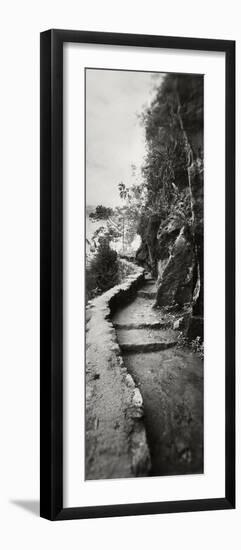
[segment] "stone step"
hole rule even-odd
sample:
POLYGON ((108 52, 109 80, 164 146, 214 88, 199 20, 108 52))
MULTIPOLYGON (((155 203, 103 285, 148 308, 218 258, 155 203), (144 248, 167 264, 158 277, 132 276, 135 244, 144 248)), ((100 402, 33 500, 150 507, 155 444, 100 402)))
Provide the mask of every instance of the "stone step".
POLYGON ((167 319, 165 320, 148 322, 138 323, 132 322, 134 323, 124 323, 126 322, 118 323, 113 323, 114 328, 119 329, 126 329, 130 330, 135 329, 154 329, 152 330, 164 329, 172 326, 173 322, 167 319))
POLYGON ((148 292, 153 291, 153 292, 155 291, 156 293, 157 289, 156 284, 155 282, 146 282, 145 285, 140 288, 140 290, 146 291, 148 292))
POLYGON ((143 328, 144 329, 134 329, 130 330, 126 329, 117 329, 117 335, 118 341, 122 351, 125 353, 142 353, 155 351, 164 350, 171 347, 176 345, 178 336, 177 332, 170 329, 155 330, 143 328))
POLYGON ((150 274, 145 274, 145 281, 151 281, 155 282, 157 280, 150 274))
POLYGON ((154 299, 156 295, 156 291, 150 291, 142 289, 137 292, 137 294, 140 298, 141 297, 148 299, 154 299))
POLYGON ((161 323, 164 321, 165 326, 172 322, 172 315, 167 315, 160 310, 152 308, 153 302, 142 297, 137 296, 133 301, 121 308, 113 315, 112 320, 113 324, 121 324, 119 325, 128 324, 135 324, 139 326, 141 325, 157 323, 161 323))
POLYGON ((152 342, 154 343, 140 344, 120 344, 120 347, 123 353, 126 354, 131 353, 135 354, 142 353, 148 353, 162 351, 175 346, 177 342, 152 342))

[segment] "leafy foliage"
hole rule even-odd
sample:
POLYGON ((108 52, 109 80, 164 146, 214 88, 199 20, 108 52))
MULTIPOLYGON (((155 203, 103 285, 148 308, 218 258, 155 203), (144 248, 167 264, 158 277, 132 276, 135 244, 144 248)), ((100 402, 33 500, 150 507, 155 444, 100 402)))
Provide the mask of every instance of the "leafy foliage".
POLYGON ((106 291, 113 286, 118 283, 118 265, 117 254, 114 250, 110 248, 109 239, 101 238, 98 249, 96 254, 91 261, 89 266, 86 271, 86 282, 87 300, 102 292, 106 291))
POLYGON ((146 156, 142 169, 143 187, 145 199, 144 208, 140 209, 138 230, 142 239, 141 259, 148 253, 148 264, 155 275, 157 261, 160 257, 162 245, 157 247, 157 232, 164 237, 170 230, 175 235, 177 229, 183 226, 189 226, 193 227, 192 196, 190 185, 190 167, 195 165, 202 171, 203 147, 202 141, 203 129, 203 76, 195 75, 167 74, 159 87, 151 104, 142 114, 141 119, 146 133, 146 156))
POLYGON ((102 205, 98 205, 96 208, 95 212, 91 212, 89 216, 90 219, 95 220, 105 220, 109 218, 113 213, 113 212, 112 208, 109 208, 102 205))
POLYGON ((124 201, 123 206, 112 209, 101 206, 97 206, 95 211, 90 216, 91 221, 104 221, 105 223, 96 229, 92 237, 92 249, 96 251, 98 248, 100 242, 103 238, 111 243, 115 243, 122 240, 124 241, 125 245, 130 245, 135 235, 140 212, 136 198, 137 190, 128 188, 123 184, 119 184, 121 187, 120 193, 124 201))
POLYGON ((190 349, 194 352, 200 357, 203 358, 204 356, 204 343, 201 338, 202 337, 198 336, 194 339, 190 341, 185 335, 181 332, 178 337, 178 341, 177 346, 179 348, 186 348, 190 349))

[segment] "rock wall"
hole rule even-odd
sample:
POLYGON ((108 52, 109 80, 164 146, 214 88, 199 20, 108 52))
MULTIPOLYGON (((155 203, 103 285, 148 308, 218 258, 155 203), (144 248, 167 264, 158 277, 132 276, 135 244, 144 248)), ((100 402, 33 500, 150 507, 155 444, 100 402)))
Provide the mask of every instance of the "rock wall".
POLYGON ((150 467, 150 458, 143 418, 143 401, 139 390, 125 368, 118 343, 116 337, 116 333, 111 321, 111 316, 118 307, 130 299, 142 283, 144 276, 142 268, 136 266, 134 272, 130 274, 123 283, 114 287, 88 304, 87 314, 86 337, 86 439, 85 443, 86 465, 85 476, 87 480, 93 479, 124 478, 148 475, 150 467))
POLYGON ((180 308, 192 301, 193 289, 193 278, 195 261, 194 250, 191 233, 188 227, 183 226, 174 242, 168 259, 157 286, 156 305, 161 306, 174 305, 180 308))
POLYGON ((144 117, 147 147, 147 155, 143 169, 146 188, 146 206, 148 215, 142 217, 139 231, 143 242, 137 254, 137 259, 141 265, 147 265, 157 279, 156 307, 172 307, 189 310, 191 318, 195 318, 189 336, 195 338, 203 333, 202 321, 203 315, 203 163, 204 154, 203 133, 203 75, 175 75, 167 74, 158 90, 150 108, 146 110, 144 117))
POLYGON ((157 235, 157 244, 156 248, 158 267, 157 293, 155 303, 156 307, 174 306, 180 309, 189 307, 190 317, 189 322, 186 326, 186 334, 191 340, 199 336, 203 339, 203 291, 204 281, 203 240, 203 172, 198 163, 194 160, 189 169, 189 186, 184 189, 181 194, 179 209, 174 205, 173 211, 160 225, 157 235), (187 200, 191 206, 188 216, 186 206, 187 200))
POLYGON ((157 275, 157 264, 156 259, 157 255, 156 250, 158 242, 157 241, 157 236, 158 230, 160 226, 160 216, 155 214, 149 216, 147 224, 144 223, 140 225, 139 232, 140 230, 141 243, 140 247, 136 253, 136 260, 140 265, 145 267, 155 278, 157 275))

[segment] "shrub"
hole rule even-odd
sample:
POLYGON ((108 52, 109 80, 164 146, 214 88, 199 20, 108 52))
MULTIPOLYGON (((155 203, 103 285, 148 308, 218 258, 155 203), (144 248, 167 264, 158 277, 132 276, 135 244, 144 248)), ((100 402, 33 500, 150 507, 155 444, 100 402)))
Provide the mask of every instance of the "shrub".
POLYGON ((186 347, 190 349, 202 358, 204 357, 204 344, 199 335, 195 339, 191 340, 189 339, 181 332, 178 337, 178 341, 177 346, 179 348, 184 348, 186 347))
POLYGON ((118 266, 117 253, 110 248, 109 241, 106 237, 100 240, 98 250, 94 258, 91 260, 89 268, 86 271, 86 283, 87 299, 91 298, 99 293, 106 291, 118 283, 118 266))

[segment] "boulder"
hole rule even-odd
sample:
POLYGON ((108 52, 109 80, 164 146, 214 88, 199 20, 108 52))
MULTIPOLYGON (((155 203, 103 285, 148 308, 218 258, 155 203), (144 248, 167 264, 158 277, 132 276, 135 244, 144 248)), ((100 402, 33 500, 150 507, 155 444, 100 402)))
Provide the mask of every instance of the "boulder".
POLYGON ((160 307, 175 304, 181 308, 186 304, 192 302, 193 286, 193 277, 195 262, 195 258, 193 240, 189 226, 183 226, 178 235, 170 252, 169 258, 161 277, 158 282, 158 285, 155 305, 160 307))

